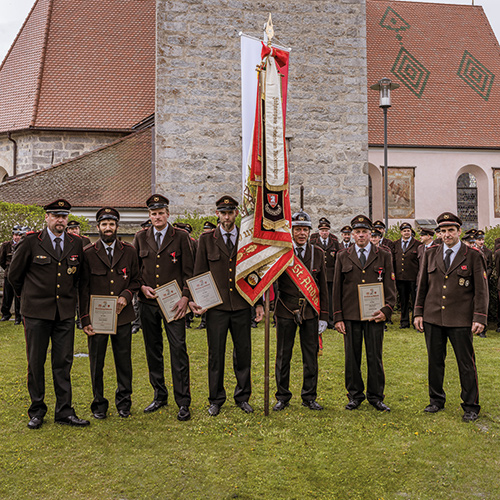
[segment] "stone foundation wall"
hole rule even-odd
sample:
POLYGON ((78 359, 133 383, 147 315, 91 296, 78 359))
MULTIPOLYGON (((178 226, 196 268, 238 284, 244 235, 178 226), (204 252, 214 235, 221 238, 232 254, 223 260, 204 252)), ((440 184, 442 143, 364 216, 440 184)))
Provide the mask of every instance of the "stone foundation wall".
MULTIPOLYGON (((77 157, 87 152, 97 149, 114 141, 127 134, 119 133, 72 132, 33 131, 23 132, 12 133, 12 137, 17 143, 17 170, 18 174, 49 167, 69 159, 77 157)), ((5 136, 0 136, 0 164, 11 176, 13 173, 13 143, 5 136)))
POLYGON ((316 224, 320 216, 327 215, 335 231, 359 213, 368 211, 368 154, 366 68, 365 0, 318 0, 306 2, 297 0, 257 2, 253 0, 193 0, 173 1, 157 0, 157 60, 156 133, 157 190, 170 197, 172 214, 196 210, 202 214, 213 214, 215 201, 223 194, 230 194, 241 200, 241 125, 240 80, 240 31, 262 38, 262 29, 271 11, 278 44, 292 48, 288 91, 287 136, 291 137, 290 167, 292 211, 299 209, 299 190, 302 183, 305 188, 305 207, 316 224))

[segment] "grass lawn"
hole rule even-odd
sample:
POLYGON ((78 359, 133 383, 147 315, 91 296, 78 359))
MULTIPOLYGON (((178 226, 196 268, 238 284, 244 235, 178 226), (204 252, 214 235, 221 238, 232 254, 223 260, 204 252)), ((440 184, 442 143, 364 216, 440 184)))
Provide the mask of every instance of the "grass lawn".
MULTIPOLYGON (((29 399, 26 387, 26 364, 23 329, 10 323, 0 323, 0 499, 151 499, 180 498, 300 499, 309 498, 342 499, 500 499, 500 411, 499 396, 500 335, 490 330, 486 339, 475 338, 482 410, 479 421, 471 424, 462 423, 456 363, 450 345, 445 386, 448 398, 445 410, 435 415, 422 413, 427 403, 426 353, 423 335, 412 329, 401 330, 391 325, 385 337, 386 402, 392 409, 391 413, 380 413, 365 402, 357 411, 344 411, 346 400, 343 373, 343 343, 340 334, 329 330, 324 334, 324 354, 320 359, 319 400, 326 410, 316 413, 300 406, 301 367, 300 350, 297 342, 292 363, 292 403, 284 412, 263 416, 263 326, 253 331, 253 415, 244 414, 229 397, 217 418, 207 414, 207 348, 204 330, 188 330, 188 348, 191 361, 192 421, 177 422, 177 408, 171 396, 169 406, 148 416, 141 411, 152 399, 141 332, 133 337, 134 387, 132 417, 120 420, 112 404, 106 421, 91 420, 91 427, 81 429, 53 424, 54 393, 48 361, 46 401, 50 409, 41 430, 27 429, 29 399)), ((72 372, 74 405, 79 418, 90 418, 91 392, 88 357, 76 356, 72 372)), ((105 394, 112 403, 115 386, 111 348, 105 370, 105 394)), ((230 397, 234 386, 231 354, 226 357, 226 389, 230 397)), ((85 334, 76 331, 76 353, 87 353, 85 334)), ((275 342, 273 329, 271 363, 273 367, 275 342)), ((271 373, 271 394, 276 387, 271 373)), ((168 363, 167 378, 171 381, 168 363)))

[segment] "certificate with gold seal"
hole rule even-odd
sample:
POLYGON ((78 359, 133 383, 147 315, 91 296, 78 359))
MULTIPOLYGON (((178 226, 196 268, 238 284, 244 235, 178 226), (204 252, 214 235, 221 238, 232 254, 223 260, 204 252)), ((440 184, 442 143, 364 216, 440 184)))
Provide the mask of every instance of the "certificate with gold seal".
POLYGON ((90 304, 90 320, 95 333, 102 334, 116 334, 117 324, 117 303, 118 297, 114 296, 91 295, 90 304))
POLYGON ((182 298, 182 294, 176 280, 174 280, 162 286, 155 289, 157 301, 164 316, 168 324, 169 323, 174 320, 175 314, 174 308, 176 303, 182 298))
POLYGON ((384 306, 385 302, 384 296, 383 283, 372 283, 370 284, 359 284, 358 289, 360 313, 361 320, 364 321, 372 319, 374 313, 378 311, 384 306))
POLYGON ((187 283, 194 301, 197 305, 203 309, 209 309, 218 305, 223 302, 211 272, 208 272, 187 280, 187 283))

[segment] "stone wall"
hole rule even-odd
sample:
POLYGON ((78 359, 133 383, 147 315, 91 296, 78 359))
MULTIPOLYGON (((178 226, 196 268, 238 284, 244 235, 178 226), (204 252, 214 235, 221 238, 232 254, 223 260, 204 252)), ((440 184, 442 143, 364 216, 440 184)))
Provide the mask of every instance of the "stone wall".
POLYGON ((157 81, 156 132, 157 190, 170 196, 172 213, 197 210, 201 214, 213 213, 215 199, 226 193, 241 199, 241 124, 239 31, 262 38, 262 29, 271 11, 276 35, 281 45, 291 47, 287 121, 287 136, 292 136, 290 162, 292 211, 299 208, 299 189, 302 183, 305 188, 305 207, 316 223, 321 215, 327 215, 336 230, 357 214, 368 210, 366 55, 365 0, 289 0, 285 1, 225 0, 193 0, 173 1, 157 0, 157 81))
MULTIPOLYGON (((78 132, 27 131, 12 133, 12 137, 17 143, 17 170, 18 174, 49 167, 69 159, 77 157, 85 153, 100 148, 127 134, 118 133, 78 132)), ((13 158, 13 143, 9 141, 6 135, 1 135, 0 140, 0 164, 11 176, 13 172, 12 162, 13 158)))

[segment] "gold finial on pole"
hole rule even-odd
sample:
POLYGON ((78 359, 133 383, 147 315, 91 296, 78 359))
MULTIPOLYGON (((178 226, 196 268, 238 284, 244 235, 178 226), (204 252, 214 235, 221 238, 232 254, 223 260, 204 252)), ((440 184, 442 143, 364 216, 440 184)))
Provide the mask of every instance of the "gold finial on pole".
POLYGON ((273 26, 271 13, 269 13, 269 17, 265 28, 265 32, 268 38, 268 43, 267 41, 268 46, 271 46, 272 39, 274 36, 274 30, 273 26))

